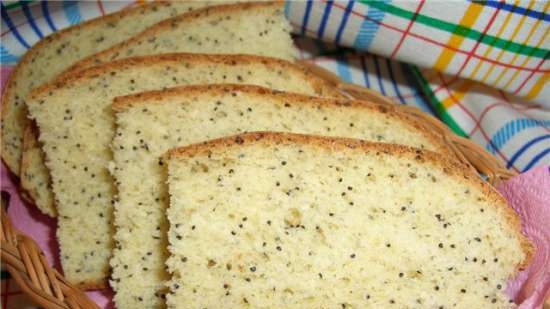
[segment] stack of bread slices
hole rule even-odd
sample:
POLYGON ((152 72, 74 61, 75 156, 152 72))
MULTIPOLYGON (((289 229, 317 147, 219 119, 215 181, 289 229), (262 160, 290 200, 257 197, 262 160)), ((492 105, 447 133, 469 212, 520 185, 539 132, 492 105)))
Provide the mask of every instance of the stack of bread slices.
POLYGON ((521 234, 518 219, 502 197, 469 168, 458 162, 442 138, 405 113, 390 106, 349 99, 331 83, 295 62, 296 53, 282 2, 156 2, 118 12, 51 35, 29 50, 13 73, 2 98, 2 159, 20 178, 24 190, 42 212, 57 217, 61 264, 67 280, 83 288, 113 287, 116 308, 515 308, 504 292, 505 285, 529 259, 531 246, 521 234))

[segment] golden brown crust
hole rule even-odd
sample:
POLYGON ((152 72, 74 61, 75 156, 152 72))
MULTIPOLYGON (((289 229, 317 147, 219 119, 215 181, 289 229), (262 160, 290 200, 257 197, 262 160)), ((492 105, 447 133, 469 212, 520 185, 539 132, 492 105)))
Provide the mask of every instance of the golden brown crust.
POLYGON ((308 69, 309 70, 319 77, 323 79, 332 85, 336 87, 342 83, 342 81, 339 76, 332 72, 315 64, 311 59, 305 59, 301 60, 297 60, 296 63, 301 66, 308 69))
MULTIPOLYGON (((2 103, 0 109, 0 122, 4 123, 10 108, 14 103, 8 98, 11 98, 15 87, 15 83, 17 72, 21 66, 21 62, 19 62, 9 76, 2 94, 1 99, 2 103)), ((5 149, 7 149, 6 141, 2 132, 0 139, 1 150, 0 154, 3 160, 10 171, 15 175, 19 175, 19 171, 16 166, 14 162, 6 157, 6 153, 5 149)), ((6 130, 3 126, 1 130, 6 130)))
POLYGON ((239 92, 273 98, 284 104, 285 101, 290 101, 296 104, 319 106, 327 108, 348 108, 358 110, 369 110, 373 112, 382 113, 394 118, 400 121, 415 131, 419 132, 433 144, 438 146, 438 152, 447 156, 453 158, 454 154, 440 137, 429 131, 415 119, 401 112, 394 106, 390 106, 363 101, 331 98, 322 98, 293 93, 283 92, 270 89, 258 86, 248 85, 222 84, 214 84, 210 85, 196 85, 184 86, 155 91, 146 92, 115 98, 111 108, 116 112, 121 112, 128 108, 144 104, 155 103, 163 104, 162 100, 172 97, 188 97, 202 94, 207 92, 221 94, 231 92, 239 92))
MULTIPOLYGON (((0 120, 3 125, 10 109, 15 103, 11 100, 12 94, 15 91, 16 81, 20 75, 21 69, 24 66, 29 62, 32 55, 38 50, 38 46, 43 41, 39 41, 39 42, 26 52, 20 61, 16 65, 12 72, 9 75, 8 79, 2 92, 1 99, 2 103, 0 109, 0 120)), ((1 150, 0 154, 3 160, 6 164, 10 171, 16 175, 19 175, 19 171, 20 172, 12 161, 6 158, 6 153, 5 149, 7 149, 6 141, 4 138, 4 134, 3 131, 0 135, 0 140, 1 150)), ((6 129, 2 126, 2 131, 6 129)))
POLYGON ((19 177, 20 177, 21 187, 27 194, 29 198, 31 203, 35 204, 36 198, 38 194, 31 184, 27 182, 27 178, 25 176, 26 171, 30 165, 30 157, 24 155, 26 151, 36 147, 37 142, 38 142, 36 138, 37 134, 37 129, 34 123, 25 128, 23 138, 23 142, 21 164, 20 172, 19 177))
POLYGON ((268 145, 288 143, 312 145, 327 150, 344 151, 357 151, 362 153, 389 154, 399 157, 417 161, 423 164, 429 164, 443 171, 448 175, 459 181, 480 189, 489 202, 502 210, 506 220, 512 230, 516 232, 526 257, 518 267, 518 270, 527 266, 533 257, 533 246, 530 242, 521 232, 521 226, 519 218, 513 209, 509 207, 506 200, 491 186, 484 181, 470 169, 465 169, 460 163, 434 152, 414 148, 402 145, 370 142, 354 139, 329 137, 289 133, 261 132, 255 132, 231 136, 173 149, 168 151, 164 156, 173 159, 183 159, 214 152, 224 152, 230 147, 242 147, 251 143, 258 145, 268 145))
MULTIPOLYGON (((21 189, 25 192, 28 197, 29 202, 36 206, 39 194, 37 191, 35 186, 30 182, 28 182, 28 178, 26 176, 27 171, 31 169, 32 163, 32 157, 29 155, 31 150, 40 146, 38 139, 38 128, 35 122, 31 121, 25 129, 23 137, 23 142, 21 162, 20 176, 21 189)), ((50 213, 39 207, 42 213, 52 217, 56 217, 57 215, 54 208, 52 209, 53 213, 50 213)))
POLYGON ((37 146, 38 145, 38 141, 36 137, 38 136, 38 128, 35 122, 31 122, 31 124, 26 128, 25 129, 24 134, 24 138, 23 149, 26 150, 31 149, 37 146))
POLYGON ((162 66, 173 64, 181 64, 181 62, 200 63, 207 63, 231 65, 248 64, 260 64, 268 66, 277 67, 287 71, 292 71, 298 74, 303 74, 315 89, 326 91, 328 95, 336 97, 344 97, 339 91, 323 79, 318 77, 305 68, 288 61, 280 59, 256 55, 240 54, 205 54, 183 53, 172 53, 157 55, 141 56, 122 59, 74 72, 65 73, 60 75, 53 81, 36 88, 28 95, 31 100, 46 94, 57 89, 75 85, 80 82, 84 82, 103 74, 110 74, 110 72, 126 69, 147 67, 155 65, 162 66))
POLYGON ((179 25, 192 23, 196 20, 205 16, 220 15, 225 15, 250 10, 259 10, 263 8, 274 7, 279 7, 282 9, 284 5, 284 1, 267 1, 265 2, 254 2, 230 4, 222 4, 194 10, 160 22, 129 39, 103 51, 85 58, 69 67, 64 73, 76 72, 85 68, 99 64, 96 60, 106 55, 115 54, 117 50, 123 49, 126 45, 138 42, 143 38, 157 33, 167 28, 171 28, 174 23, 179 25))

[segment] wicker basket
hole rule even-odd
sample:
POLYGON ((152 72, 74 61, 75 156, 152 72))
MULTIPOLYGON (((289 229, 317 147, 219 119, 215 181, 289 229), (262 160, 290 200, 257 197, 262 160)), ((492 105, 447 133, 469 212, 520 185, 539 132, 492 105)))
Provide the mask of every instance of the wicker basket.
MULTIPOLYGON (((2 193, 1 244, 1 254, 2 262, 23 291, 34 301, 41 306, 48 309, 83 308, 99 308, 84 293, 73 286, 57 271, 49 265, 41 250, 32 239, 14 228, 4 209, 4 205, 8 203, 9 197, 2 193)), ((456 135, 440 121, 416 108, 396 104, 386 97, 374 91, 361 87, 343 82, 335 75, 321 68, 306 62, 301 62, 301 64, 330 83, 348 97, 386 105, 390 110, 399 110, 419 119, 426 128, 438 134, 452 149, 460 161, 487 177, 487 181, 494 186, 516 174, 506 169, 498 160, 476 144, 466 139, 456 135)))

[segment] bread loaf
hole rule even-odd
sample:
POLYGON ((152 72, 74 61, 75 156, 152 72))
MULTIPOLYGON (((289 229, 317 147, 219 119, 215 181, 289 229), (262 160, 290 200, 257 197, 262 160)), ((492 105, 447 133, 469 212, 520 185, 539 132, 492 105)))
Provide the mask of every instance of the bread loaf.
MULTIPOLYGON (((160 1, 127 9, 87 21, 51 34, 36 44, 28 50, 11 73, 2 96, 2 103, 1 124, 2 128, 1 149, 2 158, 12 172, 19 175, 23 135, 28 122, 25 104, 27 96, 32 89, 48 81, 77 61, 110 47, 131 37, 160 21, 194 9, 209 5, 213 1, 160 1)), ((41 201, 41 196, 31 196, 41 201)), ((32 139, 28 144, 33 144, 32 139)))
POLYGON ((502 197, 474 173, 436 153, 393 145, 299 135, 264 133, 237 136, 172 150, 167 161, 170 207, 168 211, 170 252, 168 264, 172 277, 167 303, 170 308, 515 308, 503 291, 507 282, 527 260, 531 247, 520 233, 520 224, 515 214, 502 197))
MULTIPOLYGON (((40 136, 47 159, 47 166, 51 173, 54 196, 58 200, 59 224, 58 237, 61 248, 61 262, 66 276, 71 282, 87 285, 91 282, 99 284, 108 277, 109 269, 108 261, 113 247, 112 201, 115 197, 115 187, 107 168, 112 158, 110 146, 114 134, 115 120, 111 108, 112 99, 117 96, 181 85, 222 82, 255 84, 314 95, 339 96, 329 84, 290 62, 265 57, 245 55, 219 55, 173 54, 132 58, 122 60, 88 69, 40 88, 32 95, 28 105, 31 116, 36 119, 40 129, 40 136)), ((144 286, 143 290, 135 288, 143 302, 136 306, 147 307, 158 299, 153 295, 158 284, 155 276, 163 275, 150 273, 148 280, 138 277, 134 279, 144 286)))

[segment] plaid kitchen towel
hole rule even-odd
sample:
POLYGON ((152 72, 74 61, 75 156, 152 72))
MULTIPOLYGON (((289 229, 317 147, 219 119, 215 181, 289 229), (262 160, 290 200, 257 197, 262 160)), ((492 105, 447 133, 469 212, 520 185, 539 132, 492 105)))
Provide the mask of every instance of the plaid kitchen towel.
MULTIPOLYGON (((548 60, 550 44, 548 36, 550 28, 549 1, 481 2, 408 1, 288 1, 286 7, 286 12, 298 33, 359 51, 366 51, 383 56, 389 64, 396 60, 408 63, 406 71, 413 71, 414 81, 435 113, 458 134, 470 138, 484 147, 504 162, 508 168, 521 172, 534 167, 550 164, 550 89, 549 84, 550 64, 548 60)), ((342 78, 351 77, 351 81, 384 92, 392 88, 382 83, 374 83, 366 77, 383 71, 378 66, 368 67, 369 61, 358 65, 336 66, 336 71, 342 78), (348 71, 363 71, 364 79, 348 71)), ((396 90, 395 98, 398 103, 411 104, 396 90)), ((395 83, 397 78, 388 71, 385 79, 395 83)), ((332 60, 339 63, 346 60, 332 60)))
POLYGON ((543 102, 550 97, 550 88, 547 83, 550 64, 547 60, 550 44, 548 37, 550 17, 547 13, 550 3, 546 1, 501 2, 497 1, 470 2, 442 1, 323 1, 287 1, 287 14, 300 33, 354 48, 371 52, 426 68, 431 68, 458 77, 474 80, 535 101, 543 102))
MULTIPOLYGON (((457 134, 471 138, 492 153, 511 169, 521 172, 550 163, 550 88, 548 84, 550 65, 547 61, 550 47, 548 36, 550 26, 549 1, 516 1, 512 2, 490 1, 414 1, 398 0, 366 1, 288 1, 285 8, 287 16, 295 27, 296 41, 302 59, 306 59, 333 72, 346 81, 376 90, 393 99, 396 103, 415 106, 442 119, 457 134)), ((136 4, 132 1, 2 1, 0 60, 3 81, 24 52, 40 39, 57 30, 136 4)), ((34 308, 24 297, 9 276, 2 272, 2 308, 34 308)), ((109 297, 96 292, 93 298, 107 308, 109 297)), ((46 229, 51 232, 56 225, 47 223, 48 218, 42 218, 46 229)), ((41 214, 35 211, 27 217, 37 220, 41 214)), ((42 231, 36 235, 29 231, 33 237, 41 237, 42 231)), ((2 173, 7 172, 2 164, 2 173)))

